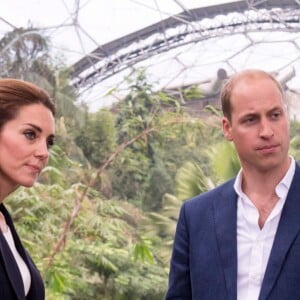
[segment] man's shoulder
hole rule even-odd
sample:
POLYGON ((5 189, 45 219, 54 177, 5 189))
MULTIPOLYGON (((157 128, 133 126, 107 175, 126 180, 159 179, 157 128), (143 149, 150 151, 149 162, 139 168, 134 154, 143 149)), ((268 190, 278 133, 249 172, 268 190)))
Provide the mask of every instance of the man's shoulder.
POLYGON ((190 207, 201 205, 211 205, 213 199, 218 199, 222 198, 225 194, 232 195, 234 192, 233 184, 234 185, 235 178, 232 178, 224 183, 219 185, 212 189, 196 196, 190 199, 185 201, 184 205, 190 207))
POLYGON ((296 160, 295 162, 295 173, 300 173, 300 166, 298 162, 296 160))

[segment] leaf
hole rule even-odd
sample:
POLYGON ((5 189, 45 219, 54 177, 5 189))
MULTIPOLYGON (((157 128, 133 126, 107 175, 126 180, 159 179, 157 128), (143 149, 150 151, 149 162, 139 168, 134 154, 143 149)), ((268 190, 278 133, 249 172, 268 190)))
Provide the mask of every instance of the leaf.
POLYGON ((133 255, 135 261, 140 260, 144 261, 143 262, 147 261, 151 263, 154 263, 154 259, 152 254, 149 248, 146 244, 144 240, 143 240, 139 243, 138 243, 134 246, 134 250, 133 255))

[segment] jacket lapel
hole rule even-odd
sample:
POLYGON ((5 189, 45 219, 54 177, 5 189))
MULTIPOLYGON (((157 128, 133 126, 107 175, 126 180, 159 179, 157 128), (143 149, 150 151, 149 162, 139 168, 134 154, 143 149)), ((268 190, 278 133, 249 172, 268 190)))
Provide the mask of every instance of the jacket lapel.
MULTIPOLYGON (((7 224, 10 228, 15 244, 16 248, 26 264, 29 269, 31 276, 31 286, 29 291, 26 297, 25 296, 24 288, 20 273, 16 271, 11 269, 12 268, 10 263, 6 263, 5 268, 10 271, 9 279, 11 281, 18 298, 23 300, 26 299, 36 299, 41 300, 45 299, 45 291, 42 279, 39 273, 30 257, 27 253, 23 246, 14 226, 12 219, 9 213, 3 204, 0 204, 0 210, 5 217, 7 224), (18 279, 17 280, 13 274, 19 273, 18 279)), ((6 261, 2 253, 4 253, 2 248, 9 247, 4 237, 0 231, 0 251, 5 263, 6 261), (1 241, 1 235, 4 240, 1 241)))
POLYGON ((228 296, 226 299, 237 299, 237 240, 236 233, 237 211, 237 196, 233 188, 233 180, 225 184, 221 190, 220 197, 214 198, 214 211, 216 231, 216 235, 221 258, 221 261, 223 268, 226 286, 228 292, 228 296))
MULTIPOLYGON (((0 251, 8 277, 17 296, 17 299, 23 300, 26 299, 25 294, 23 282, 19 269, 7 242, 2 232, 0 230, 0 251)), ((18 243, 21 243, 16 235, 16 231, 11 218, 9 214, 3 204, 0 204, 0 210, 5 217, 6 222, 9 227, 15 243, 17 248, 18 243)))
POLYGON ((279 275, 287 253, 291 245, 294 240, 300 229, 300 219, 299 215, 300 211, 300 201, 298 195, 300 195, 300 169, 297 164, 295 173, 282 213, 277 232, 275 237, 267 267, 263 281, 259 299, 266 299, 273 287, 277 278, 279 275))
POLYGON ((6 270, 9 279, 17 297, 17 299, 23 300, 27 298, 25 298, 25 293, 23 283, 23 281, 20 273, 18 267, 6 240, 1 231, 0 232, 0 249, 1 255, 3 259, 4 266, 6 270))

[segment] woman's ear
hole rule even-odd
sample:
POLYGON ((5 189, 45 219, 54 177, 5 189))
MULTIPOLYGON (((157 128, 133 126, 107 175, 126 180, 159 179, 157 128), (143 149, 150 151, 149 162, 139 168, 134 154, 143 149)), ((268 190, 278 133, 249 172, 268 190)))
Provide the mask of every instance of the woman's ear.
POLYGON ((223 133, 225 137, 228 141, 232 141, 233 140, 231 130, 232 129, 230 121, 225 117, 223 117, 222 121, 222 125, 223 133))

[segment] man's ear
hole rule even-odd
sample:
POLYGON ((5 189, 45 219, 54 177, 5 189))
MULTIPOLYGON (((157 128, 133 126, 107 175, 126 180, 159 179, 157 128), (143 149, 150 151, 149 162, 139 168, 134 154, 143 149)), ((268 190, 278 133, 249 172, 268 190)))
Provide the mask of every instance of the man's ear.
POLYGON ((231 130, 232 129, 230 121, 225 117, 223 117, 222 121, 222 125, 223 133, 225 137, 228 141, 232 141, 233 140, 231 130))

